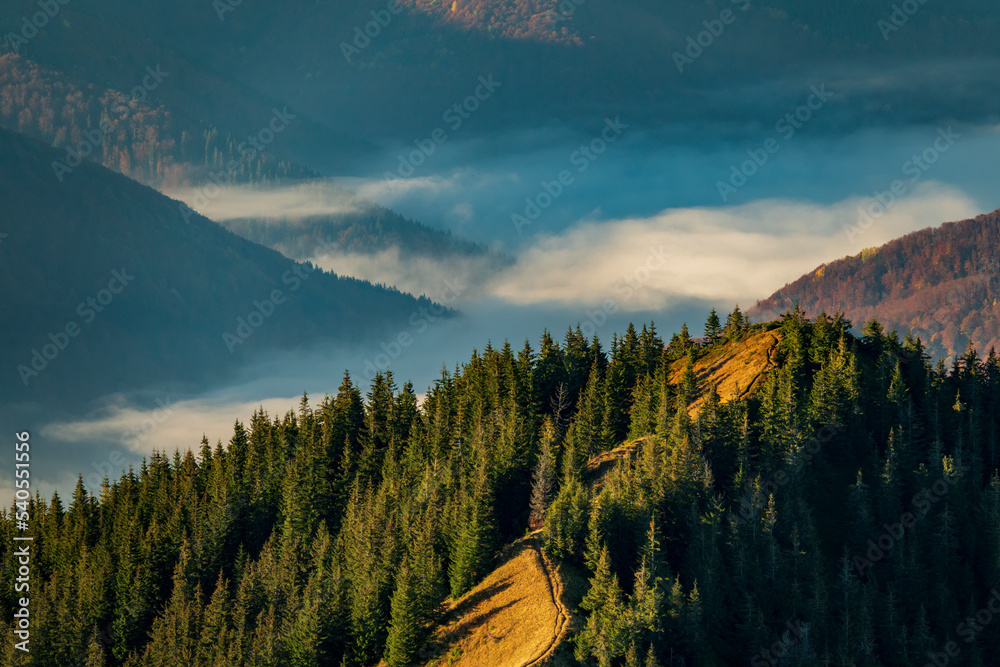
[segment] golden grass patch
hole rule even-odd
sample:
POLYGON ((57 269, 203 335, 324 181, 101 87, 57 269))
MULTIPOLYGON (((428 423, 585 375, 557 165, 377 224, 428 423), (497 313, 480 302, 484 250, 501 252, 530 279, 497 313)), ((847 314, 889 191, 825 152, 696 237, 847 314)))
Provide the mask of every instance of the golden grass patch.
POLYGON ((541 551, 538 532, 505 547, 499 557, 500 565, 470 592, 457 601, 451 603, 443 621, 421 653, 420 664, 430 667, 532 667, 543 664, 564 636, 568 627, 569 617, 563 598, 563 585, 556 568, 541 551))
MULTIPOLYGON (((745 396, 759 387, 762 383, 767 371, 774 367, 772 359, 780 339, 778 331, 766 331, 754 334, 739 342, 720 345, 710 350, 706 355, 695 362, 693 369, 697 378, 699 392, 702 396, 694 401, 689 409, 691 416, 696 415, 710 386, 714 384, 723 402, 745 396)), ((679 384, 686 367, 686 359, 681 358, 672 363, 670 381, 675 384, 679 384)))

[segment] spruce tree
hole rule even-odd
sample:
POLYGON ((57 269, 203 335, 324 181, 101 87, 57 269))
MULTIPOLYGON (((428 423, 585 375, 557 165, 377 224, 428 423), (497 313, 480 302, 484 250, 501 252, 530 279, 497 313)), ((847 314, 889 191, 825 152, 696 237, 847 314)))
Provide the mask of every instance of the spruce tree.
POLYGON ((83 663, 83 667, 106 667, 106 660, 103 646, 100 640, 100 634, 97 628, 95 627, 89 642, 86 655, 83 663))
POLYGON ((713 308, 710 313, 705 325, 705 330, 706 344, 711 345, 715 343, 722 330, 721 322, 715 309, 713 308))
POLYGON ((596 571, 591 580, 590 588, 579 605, 588 613, 587 621, 577 640, 576 659, 583 661, 589 658, 595 659, 599 665, 610 665, 626 653, 629 641, 627 619, 623 596, 617 577, 612 571, 610 555, 606 547, 601 550, 596 571))
POLYGON ((746 326, 746 320, 738 305, 736 305, 731 313, 727 316, 727 320, 723 330, 723 334, 727 340, 736 340, 741 336, 746 326))
POLYGON ((391 621, 384 658, 390 667, 405 667, 412 662, 419 647, 420 621, 418 610, 417 597, 414 590, 413 579, 408 566, 403 566, 396 578, 396 585, 391 604, 391 621))
POLYGON ((220 573, 210 601, 205 610, 202 627, 197 650, 197 662, 201 664, 214 665, 225 662, 228 651, 232 633, 232 601, 230 597, 228 581, 220 573))
POLYGON ((470 590, 484 573, 485 566, 493 558, 493 538, 495 530, 492 512, 492 494, 485 468, 480 467, 473 487, 467 490, 461 503, 459 532, 455 538, 451 556, 449 575, 452 598, 458 598, 470 590))
POLYGON ((536 529, 543 525, 546 511, 552 500, 555 482, 555 471, 554 448, 556 437, 555 427, 550 417, 546 417, 543 423, 540 441, 541 448, 533 474, 533 482, 530 503, 529 527, 536 529))

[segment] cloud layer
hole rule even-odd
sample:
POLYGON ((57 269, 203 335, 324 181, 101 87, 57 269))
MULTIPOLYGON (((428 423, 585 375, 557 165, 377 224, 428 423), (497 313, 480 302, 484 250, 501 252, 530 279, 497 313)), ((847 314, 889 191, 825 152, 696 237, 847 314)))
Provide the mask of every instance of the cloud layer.
POLYGON ((951 220, 965 219, 980 213, 972 199, 957 189, 926 182, 910 196, 899 200, 864 229, 857 227, 859 212, 874 202, 870 199, 854 198, 829 206, 782 200, 766 200, 729 208, 694 208, 667 210, 653 217, 584 222, 559 234, 543 237, 519 256, 517 264, 502 275, 492 288, 493 294, 513 304, 562 303, 591 304, 597 296, 622 290, 630 282, 642 287, 622 307, 627 310, 666 308, 684 299, 752 303, 826 262, 859 252, 865 247, 877 246, 912 231, 951 220), (647 270, 646 266, 653 249, 670 257, 664 266, 647 270))
POLYGON ((213 220, 220 221, 244 218, 283 218, 293 220, 314 216, 359 213, 365 208, 354 194, 327 180, 319 180, 299 185, 274 188, 265 188, 246 186, 185 188, 165 191, 166 195, 183 202, 199 213, 213 220))

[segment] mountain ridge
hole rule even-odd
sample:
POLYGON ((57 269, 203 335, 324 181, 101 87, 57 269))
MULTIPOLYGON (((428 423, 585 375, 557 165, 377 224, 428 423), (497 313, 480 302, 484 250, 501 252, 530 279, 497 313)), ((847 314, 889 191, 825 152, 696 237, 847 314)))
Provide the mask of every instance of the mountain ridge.
POLYGON ((750 314, 757 319, 773 319, 798 304, 810 315, 840 311, 858 327, 875 318, 887 328, 920 338, 930 353, 940 358, 953 358, 963 353, 969 342, 984 352, 1000 344, 1000 209, 973 218, 916 231, 880 246, 823 265, 776 291, 751 309, 750 314))
POLYGON ((298 264, 274 250, 253 243, 196 214, 182 214, 181 205, 150 188, 85 161, 58 183, 50 165, 60 154, 38 142, 0 129, 0 191, 7 210, 0 279, 19 289, 8 289, 0 300, 6 312, 16 313, 22 325, 8 332, 2 365, 9 378, 2 391, 7 399, 29 395, 66 398, 79 393, 95 396, 149 382, 220 378, 268 350, 307 346, 324 339, 346 342, 387 329, 417 307, 432 304, 391 289, 317 270, 312 264, 298 264), (34 351, 52 356, 51 335, 68 344, 60 333, 71 323, 88 326, 86 335, 74 334, 71 348, 56 352, 57 358, 38 360, 34 351), (112 270, 134 277, 126 283, 108 287, 112 270), (38 376, 21 377, 33 358, 38 376), (115 359, 122 367, 112 370, 101 359, 115 359), (45 239, 45 253, 40 253, 39 236, 45 239))

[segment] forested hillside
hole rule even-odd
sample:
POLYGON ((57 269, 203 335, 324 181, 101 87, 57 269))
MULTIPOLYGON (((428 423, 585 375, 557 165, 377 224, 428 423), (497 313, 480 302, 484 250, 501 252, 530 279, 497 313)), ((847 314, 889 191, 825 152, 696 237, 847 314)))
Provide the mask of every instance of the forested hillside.
MULTIPOLYGON (((582 42, 579 37, 567 24, 571 16, 562 16, 559 10, 559 2, 552 0, 516 0, 505 2, 495 2, 488 0, 454 0, 450 3, 439 0, 401 0, 400 4, 428 14, 437 18, 446 24, 483 31, 493 38, 552 41, 578 45, 582 42)), ((576 4, 571 1, 563 6, 571 8, 570 15, 575 12, 576 4)))
MULTIPOLYGON (((352 210, 344 212, 310 216, 298 219, 274 218, 240 218, 224 220, 220 224, 234 233, 259 244, 274 248, 291 258, 303 260, 313 257, 321 245, 334 243, 340 252, 363 253, 375 253, 391 247, 398 247, 404 257, 413 256, 442 257, 450 255, 465 256, 486 256, 492 253, 484 246, 410 219, 374 203, 353 197, 345 191, 343 200, 352 210)), ((505 263, 508 259, 495 254, 498 265, 505 263)), ((308 192, 308 185, 303 185, 302 192, 308 192)))
POLYGON ((0 360, 5 375, 0 394, 8 400, 80 401, 165 381, 186 382, 217 380, 270 350, 308 347, 320 341, 354 342, 399 326, 411 312, 432 302, 363 281, 342 277, 291 261, 273 250, 248 242, 147 187, 86 161, 57 180, 51 165, 61 154, 35 141, 0 129, 0 198, 4 207, 0 279, 12 288, 0 295, 0 307, 18 326, 8 326, 0 360))
MULTIPOLYGON (((262 188, 276 186, 309 188, 317 173, 278 155, 294 153, 294 132, 309 130, 315 140, 329 137, 284 107, 268 107, 251 93, 221 84, 175 57, 150 47, 146 50, 164 57, 168 65, 143 68, 137 64, 133 72, 136 82, 145 81, 150 86, 122 90, 91 82, 79 71, 75 77, 12 53, 0 54, 0 126, 45 142, 61 152, 52 164, 52 177, 61 183, 72 166, 83 160, 95 162, 139 182, 169 193, 191 186, 202 201, 218 186, 250 184, 262 188), (169 91, 181 86, 187 89, 196 85, 210 86, 220 95, 228 95, 240 112, 232 115, 215 113, 169 91), (257 120, 248 125, 248 109, 257 113, 257 120), (210 111, 203 117, 191 117, 195 111, 210 111), (260 135, 270 140, 262 144, 260 135)), ((369 254, 395 247, 403 253, 438 258, 449 255, 484 257, 488 249, 406 218, 373 203, 356 199, 344 190, 343 199, 352 201, 353 211, 301 221, 254 219, 223 222, 231 231, 302 262, 313 258, 318 244, 336 242, 342 252, 369 254)), ((108 68, 97 67, 89 74, 104 82, 108 68)), ((494 257, 497 268, 506 263, 506 258, 494 257)))
POLYGON ((750 311, 755 318, 770 319, 797 304, 809 314, 840 311, 855 322, 866 322, 876 317, 888 327, 921 338, 929 353, 937 357, 956 358, 963 353, 970 342, 982 351, 1000 345, 1000 210, 975 218, 914 232, 877 248, 866 249, 859 254, 826 264, 779 290, 750 311))
MULTIPOLYGON (((231 131, 221 133, 214 125, 178 115, 161 101, 178 76, 184 73, 159 66, 135 67, 135 83, 145 81, 147 85, 125 91, 90 83, 79 85, 63 73, 50 70, 12 53, 0 55, 0 126, 40 139, 62 151, 61 162, 75 161, 77 156, 97 163, 148 185, 165 188, 209 182, 212 176, 225 183, 263 183, 314 176, 310 170, 280 159, 271 150, 255 150, 247 143, 247 138, 231 131)), ((269 108, 261 113, 258 124, 265 127, 273 112, 269 108)), ((230 119, 230 126, 237 125, 236 119, 230 119)))
MULTIPOLYGON (((271 98, 316 122, 295 144, 292 158, 304 164, 322 124, 326 126, 325 144, 347 145, 352 137, 392 137, 406 144, 440 126, 442 110, 472 93, 478 76, 492 74, 506 87, 476 114, 473 132, 519 126, 531 119, 581 121, 615 112, 653 126, 707 119, 730 122, 764 102, 756 91, 747 98, 745 86, 783 76, 795 82, 808 66, 823 70, 836 82, 846 76, 859 86, 844 123, 927 121, 943 111, 962 120, 990 118, 997 101, 990 86, 954 86, 956 76, 990 79, 998 53, 994 36, 1000 24, 997 6, 979 0, 963 0, 945 4, 921 3, 917 14, 892 21, 893 6, 871 1, 831 4, 770 0, 760 2, 693 0, 410 0, 364 3, 311 2, 259 3, 170 0, 151 6, 120 0, 95 0, 85 4, 68 3, 28 44, 0 44, 0 50, 15 51, 55 71, 67 72, 107 89, 129 90, 144 67, 160 63, 176 77, 162 93, 165 106, 174 112, 236 134, 256 129, 262 98, 271 98), (680 72, 675 57, 727 8, 733 14, 724 39, 711 40, 711 56, 680 72), (868 66, 887 70, 877 86, 867 85, 868 66), (101 47, 116 43, 116 57, 108 58, 101 47), (865 68, 847 76, 840 66, 865 68)), ((17 35, 23 13, 38 11, 27 3, 0 18, 0 35, 17 35)), ((760 122, 768 121, 800 94, 773 94, 777 108, 767 108, 760 122)))
MULTIPOLYGON (((41 665, 371 665, 383 658, 393 667, 411 664, 449 597, 461 596, 490 571, 498 547, 540 524, 549 556, 588 569, 591 586, 575 612, 570 638, 579 664, 642 666, 754 664, 827 665, 916 665, 954 645, 952 664, 987 665, 1000 650, 1000 636, 981 613, 1000 588, 1000 359, 969 350, 951 370, 931 364, 922 346, 869 323, 857 339, 841 316, 806 319, 798 309, 773 323, 749 326, 737 309, 725 325, 710 317, 704 350, 683 331, 666 348, 652 324, 613 338, 609 349, 571 328, 561 346, 546 332, 537 347, 486 346, 453 372, 445 370, 420 401, 412 385, 381 374, 365 392, 345 376, 337 392, 281 416, 255 413, 221 441, 159 454, 93 490, 79 485, 70 499, 34 497, 28 505, 35 537, 31 655, 18 654, 5 642, 4 665, 41 665), (763 384, 746 396, 721 396, 692 371, 699 358, 768 330, 780 341, 763 384), (584 471, 589 459, 631 438, 635 450, 593 487, 584 471), (669 381, 674 363, 687 358, 688 369, 676 383, 669 381), (687 407, 701 397, 704 401, 693 419, 687 407)), ((0 526, 6 622, 13 606, 13 516, 4 512, 0 526)))

